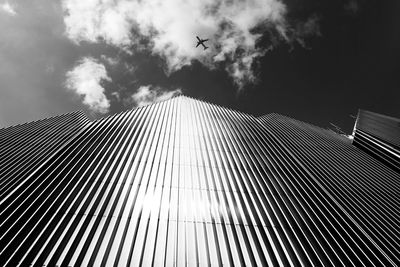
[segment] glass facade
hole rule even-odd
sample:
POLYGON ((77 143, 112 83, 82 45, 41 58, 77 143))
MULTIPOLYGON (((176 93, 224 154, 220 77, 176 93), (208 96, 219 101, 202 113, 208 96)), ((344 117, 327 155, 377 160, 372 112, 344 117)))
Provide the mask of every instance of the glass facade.
MULTIPOLYGON (((115 266, 162 265, 241 266, 399 265, 399 186, 400 176, 379 162, 328 131, 283 116, 271 114, 260 118, 183 96, 179 96, 166 101, 139 108, 92 122, 82 119, 80 112, 68 117, 70 123, 58 123, 52 136, 56 145, 53 150, 34 148, 31 154, 38 158, 46 154, 46 160, 13 175, 6 171, 0 181, 18 181, 19 185, 1 195, 0 210, 0 261, 3 265, 40 266, 115 266)), ((0 165, 2 169, 29 165, 33 158, 26 159, 14 143, 10 148, 18 164, 7 159, 3 144, 0 152, 3 156, 0 165)), ((47 146, 51 139, 40 133, 49 127, 33 128, 34 122, 19 127, 35 138, 37 147, 47 146)), ((10 139, 12 128, 0 129, 0 139, 3 143, 10 139)))

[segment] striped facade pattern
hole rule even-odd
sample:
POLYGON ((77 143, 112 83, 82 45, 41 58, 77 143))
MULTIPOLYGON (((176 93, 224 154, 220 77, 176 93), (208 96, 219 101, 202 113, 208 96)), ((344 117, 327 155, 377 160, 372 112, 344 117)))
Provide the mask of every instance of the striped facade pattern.
MULTIPOLYGON (((333 133, 281 116, 272 114, 260 118, 182 96, 91 122, 81 118, 80 113, 74 114, 69 123, 59 123, 53 147, 32 146, 32 155, 52 154, 43 162, 36 163, 35 168, 7 173, 1 177, 2 181, 18 181, 14 189, 2 195, 0 206, 0 263, 9 266, 162 266, 210 266, 327 266, 338 265, 395 266, 399 264, 399 175, 383 164, 349 144, 333 133)), ((24 128, 36 140, 44 128, 51 131, 52 127, 34 128, 36 122, 16 127, 24 128)), ((4 144, 11 129, 3 129, 0 134, 4 144)), ((0 164, 14 168, 14 163, 3 157, 0 164)), ((11 149, 16 158, 26 155, 19 149, 11 149)), ((18 167, 31 160, 19 159, 18 167)), ((42 145, 50 140, 43 135, 42 145)))
MULTIPOLYGON (((400 175, 362 151, 348 143, 343 136, 321 128, 276 114, 270 114, 260 118, 263 124, 280 140, 284 140, 287 151, 299 165, 299 169, 303 168, 308 174, 307 181, 318 185, 330 203, 336 203, 331 207, 327 206, 331 213, 336 206, 338 213, 334 216, 341 226, 350 236, 345 240, 347 244, 340 245, 343 250, 346 246, 350 249, 353 239, 354 244, 362 249, 362 253, 357 253, 357 256, 373 253, 383 253, 397 265, 400 261, 400 244, 399 240, 400 220, 399 198, 400 186, 400 175), (361 239, 349 237, 354 234, 361 239), (340 222, 341 215, 346 221, 340 222), (375 244, 375 248, 370 244, 375 244)), ((390 264, 386 262, 381 263, 385 266, 390 264)), ((340 232, 340 228, 336 226, 336 230, 340 232)), ((372 265, 381 265, 376 262, 372 265)), ((322 207, 322 203, 317 206, 322 207)))
POLYGON ((353 133, 354 138, 353 143, 354 145, 368 153, 388 166, 399 173, 400 173, 400 119, 383 115, 368 111, 363 110, 359 110, 353 133))
POLYGON ((31 173, 35 172, 38 167, 50 160, 50 156, 58 150, 80 130, 82 129, 90 122, 82 111, 80 111, 38 121, 0 129, 0 200, 3 202, 11 192, 15 190, 23 184, 31 173))

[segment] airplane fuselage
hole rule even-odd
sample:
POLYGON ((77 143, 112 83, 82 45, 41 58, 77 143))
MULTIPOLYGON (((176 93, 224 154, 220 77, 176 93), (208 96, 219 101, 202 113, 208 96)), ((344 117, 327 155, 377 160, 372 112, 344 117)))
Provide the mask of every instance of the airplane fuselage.
POLYGON ((198 41, 196 47, 199 47, 197 46, 202 45, 204 49, 205 50, 209 47, 205 46, 204 42, 208 41, 208 39, 200 39, 197 35, 196 37, 198 41))

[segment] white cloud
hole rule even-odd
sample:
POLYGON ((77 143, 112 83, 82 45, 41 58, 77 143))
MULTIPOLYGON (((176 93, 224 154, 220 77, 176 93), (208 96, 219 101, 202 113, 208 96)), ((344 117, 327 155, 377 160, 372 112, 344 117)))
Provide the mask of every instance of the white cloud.
POLYGON ((115 99, 115 100, 119 102, 121 100, 120 93, 116 91, 112 92, 111 94, 115 99))
POLYGON ((123 5, 117 4, 112 0, 63 0, 63 7, 67 14, 64 19, 68 36, 73 40, 78 43, 82 41, 95 42, 100 39, 104 39, 108 43, 120 46, 129 45, 131 37, 129 32, 131 25, 127 17, 128 10, 123 10, 123 5))
POLYGON ((14 7, 7 1, 0 4, 0 9, 5 12, 9 14, 10 15, 15 16, 17 14, 14 7))
POLYGON ((169 99, 174 96, 181 93, 181 89, 177 89, 172 91, 166 91, 163 89, 159 87, 155 87, 150 85, 145 85, 147 86, 140 86, 136 93, 132 94, 128 100, 127 98, 126 104, 135 107, 139 107, 151 104, 157 102, 169 99))
POLYGON ((83 103, 88 106, 91 111, 98 113, 107 113, 109 109, 110 105, 109 101, 103 92, 105 91, 101 83, 104 81, 111 81, 111 79, 108 75, 104 65, 98 62, 94 58, 87 57, 80 60, 78 64, 71 71, 67 72, 66 77, 66 87, 74 92, 83 98, 83 103))
POLYGON ((115 58, 107 56, 103 54, 102 56, 101 54, 101 59, 111 66, 116 66, 119 62, 118 58, 115 58))
POLYGON ((297 41, 298 43, 304 47, 307 47, 305 40, 306 39, 312 36, 321 36, 320 26, 319 25, 320 17, 315 14, 309 17, 308 17, 306 21, 297 23, 294 30, 292 31, 293 39, 297 41))
POLYGON ((118 0, 63 0, 63 7, 66 12, 64 19, 66 26, 66 33, 69 38, 78 43, 82 41, 94 42, 103 41, 126 50, 130 47, 142 48, 138 41, 142 38, 150 39, 149 47, 144 47, 165 60, 167 73, 178 70, 186 65, 190 65, 193 60, 198 60, 208 67, 213 68, 223 63, 229 73, 239 86, 248 81, 254 81, 254 75, 252 69, 252 63, 267 51, 256 46, 262 32, 268 30, 276 30, 284 39, 286 32, 286 7, 281 0, 178 0, 118 0), (211 39, 207 44, 211 49, 205 50, 195 47, 196 42, 195 35, 211 39), (256 27, 259 31, 255 32, 256 27))

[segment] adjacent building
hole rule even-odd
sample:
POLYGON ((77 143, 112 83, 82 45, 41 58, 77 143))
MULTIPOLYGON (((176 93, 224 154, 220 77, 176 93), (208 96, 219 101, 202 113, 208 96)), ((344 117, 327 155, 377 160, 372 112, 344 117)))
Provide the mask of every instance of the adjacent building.
POLYGON ((399 173, 400 173, 400 119, 364 110, 359 110, 355 126, 353 132, 354 139, 353 140, 353 144, 367 153, 371 155, 386 165, 399 173))
POLYGON ((400 174, 333 132, 277 114, 258 117, 179 95, 171 99, 91 122, 79 112, 0 130, 0 261, 2 265, 15 266, 136 266, 140 265, 193 266, 324 266, 341 265, 396 266, 400 264, 400 213, 399 208, 400 174))

